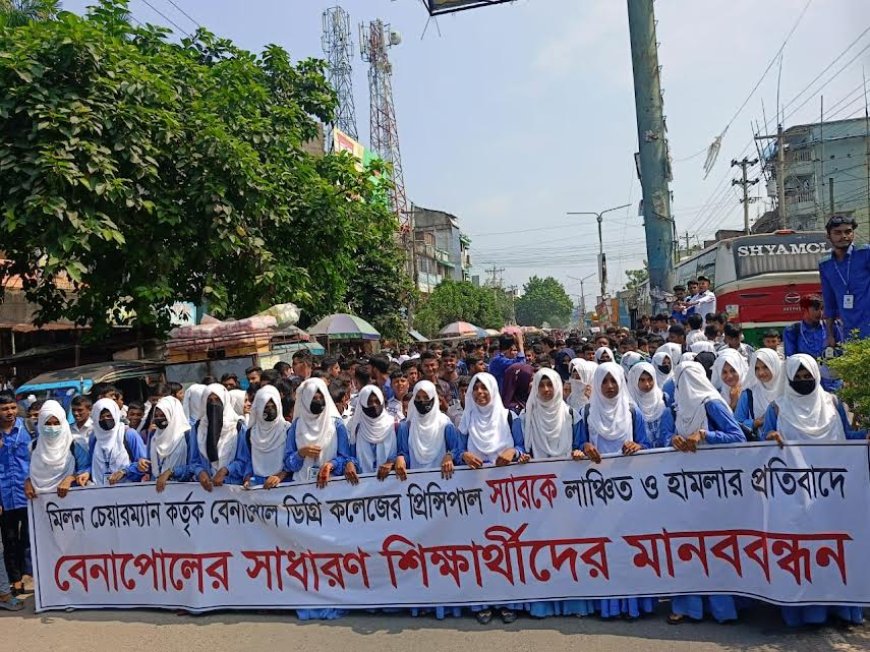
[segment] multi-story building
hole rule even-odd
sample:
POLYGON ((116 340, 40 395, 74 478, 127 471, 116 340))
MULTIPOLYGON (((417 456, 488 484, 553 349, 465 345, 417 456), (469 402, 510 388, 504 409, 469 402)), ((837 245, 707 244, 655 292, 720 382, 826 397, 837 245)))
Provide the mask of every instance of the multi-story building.
POLYGON ((460 230, 458 217, 442 211, 424 208, 415 206, 413 210, 413 230, 415 249, 415 279, 418 290, 422 293, 429 294, 444 280, 464 281, 470 279, 471 260, 469 250, 471 240, 460 230))
MULTIPOLYGON (((784 161, 785 221, 768 217, 764 224, 777 228, 786 228, 801 231, 823 229, 828 216, 835 212, 854 216, 859 224, 859 234, 866 238, 870 229, 870 178, 867 173, 870 160, 869 124, 865 118, 859 118, 793 126, 783 131, 784 161)), ((765 169, 768 174, 768 195, 775 199, 777 195, 777 151, 774 143, 766 155, 765 169)))

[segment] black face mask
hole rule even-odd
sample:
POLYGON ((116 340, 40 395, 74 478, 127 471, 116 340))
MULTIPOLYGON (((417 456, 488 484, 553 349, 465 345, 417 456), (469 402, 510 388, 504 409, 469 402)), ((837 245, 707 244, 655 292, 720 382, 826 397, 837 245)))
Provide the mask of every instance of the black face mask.
POLYGON ((434 407, 435 403, 435 399, 431 399, 424 402, 418 401, 414 401, 414 405, 419 414, 425 415, 432 411, 434 407))
POLYGON ((670 372, 671 370, 672 369, 668 366, 664 365, 657 365, 658 370, 662 373, 666 374, 670 372))
POLYGON ((164 430, 168 425, 168 421, 165 417, 161 418, 156 417, 152 420, 157 429, 164 430))
POLYGON ((271 403, 270 403, 264 407, 263 416, 264 421, 268 422, 272 422, 276 420, 278 416, 278 412, 276 407, 271 403))
POLYGON ((221 403, 214 403, 208 402, 206 408, 206 416, 208 420, 208 431, 206 439, 206 449, 208 460, 213 463, 218 460, 218 449, 217 445, 223 428, 223 420, 224 408, 221 403))
POLYGON ((103 430, 108 431, 115 429, 116 423, 113 418, 105 418, 98 421, 99 425, 103 430))
POLYGON ((383 405, 378 405, 373 407, 367 406, 362 409, 363 413, 367 416, 371 418, 376 418, 380 416, 384 410, 383 405))
POLYGON ((816 382, 815 379, 808 379, 806 380, 793 380, 789 381, 789 385, 799 394, 805 396, 811 394, 814 390, 816 386, 816 382))
POLYGON ((310 405, 310 410, 312 414, 317 415, 321 414, 325 408, 325 402, 317 400, 313 400, 310 405))

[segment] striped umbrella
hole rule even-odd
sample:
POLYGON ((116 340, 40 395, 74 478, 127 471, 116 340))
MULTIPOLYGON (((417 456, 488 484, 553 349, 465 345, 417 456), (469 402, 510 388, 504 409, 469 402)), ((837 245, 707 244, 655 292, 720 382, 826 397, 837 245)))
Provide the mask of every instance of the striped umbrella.
POLYGON ((478 338, 482 339, 487 337, 486 331, 470 323, 462 321, 459 321, 448 324, 439 331, 439 337, 445 339, 467 339, 478 338))

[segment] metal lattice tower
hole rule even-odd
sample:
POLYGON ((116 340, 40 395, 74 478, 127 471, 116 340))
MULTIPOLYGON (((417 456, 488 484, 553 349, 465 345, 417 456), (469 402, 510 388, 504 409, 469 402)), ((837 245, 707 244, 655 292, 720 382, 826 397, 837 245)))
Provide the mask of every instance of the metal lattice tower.
POLYGON ((380 20, 373 20, 368 25, 360 24, 360 47, 362 59, 370 64, 368 76, 370 92, 370 136, 372 149, 385 161, 391 164, 393 188, 391 192, 391 205, 398 218, 401 233, 409 233, 411 229, 411 217, 405 188, 392 86, 392 69, 387 53, 388 48, 399 44, 401 39, 398 33, 393 31, 380 20))
MULTIPOLYGON (((322 15, 323 24, 322 47, 328 63, 328 81, 337 94, 338 103, 334 126, 357 141, 358 135, 352 85, 352 68, 353 46, 350 16, 341 6, 335 6, 324 11, 322 15)), ((332 138, 326 140, 328 149, 332 149, 332 138)))

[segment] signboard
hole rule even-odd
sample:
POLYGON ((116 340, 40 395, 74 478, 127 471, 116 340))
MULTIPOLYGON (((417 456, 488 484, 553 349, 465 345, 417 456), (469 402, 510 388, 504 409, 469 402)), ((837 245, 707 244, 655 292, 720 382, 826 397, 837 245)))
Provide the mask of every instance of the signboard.
POLYGON ((433 16, 450 13, 487 6, 503 4, 514 0, 427 0, 426 4, 429 12, 433 16))
POLYGON ((324 490, 308 482, 289 483, 270 490, 220 486, 208 494, 196 483, 170 483, 160 495, 151 483, 77 489, 61 500, 55 493, 39 495, 28 509, 36 590, 36 610, 135 607, 184 609, 357 608, 426 606, 719 593, 743 595, 779 604, 870 604, 869 519, 855 516, 870 514, 870 473, 867 442, 790 445, 782 449, 771 443, 701 447, 695 455, 664 449, 606 458, 600 463, 552 460, 476 470, 460 466, 449 480, 436 471, 412 471, 404 482, 392 476, 381 482, 369 474, 354 487, 335 477, 324 490))

